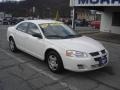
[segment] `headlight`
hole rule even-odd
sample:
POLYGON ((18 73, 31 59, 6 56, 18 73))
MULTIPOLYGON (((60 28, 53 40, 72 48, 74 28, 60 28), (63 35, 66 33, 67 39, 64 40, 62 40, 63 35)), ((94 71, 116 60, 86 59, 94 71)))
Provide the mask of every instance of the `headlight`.
POLYGON ((84 52, 72 50, 67 50, 66 52, 66 56, 73 57, 88 57, 88 54, 84 52))

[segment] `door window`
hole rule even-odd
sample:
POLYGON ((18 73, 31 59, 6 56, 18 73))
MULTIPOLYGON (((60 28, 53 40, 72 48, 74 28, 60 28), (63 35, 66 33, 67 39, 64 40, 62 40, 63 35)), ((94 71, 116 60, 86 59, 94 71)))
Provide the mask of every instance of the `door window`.
POLYGON ((36 34, 40 34, 39 28, 34 24, 33 23, 29 23, 29 25, 27 33, 31 35, 36 34))
POLYGON ((27 22, 23 22, 25 23, 20 23, 22 24, 18 25, 16 29, 19 31, 24 32, 26 32, 28 27, 28 23, 27 22))

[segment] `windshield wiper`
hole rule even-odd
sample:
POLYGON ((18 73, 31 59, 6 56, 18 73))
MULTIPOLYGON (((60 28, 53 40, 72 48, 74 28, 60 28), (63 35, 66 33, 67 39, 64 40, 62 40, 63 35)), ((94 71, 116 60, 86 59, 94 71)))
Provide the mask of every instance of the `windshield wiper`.
POLYGON ((48 37, 46 38, 53 39, 57 39, 58 38, 63 39, 72 38, 81 37, 81 35, 69 35, 65 36, 53 35, 49 35, 45 37, 48 37))
POLYGON ((81 35, 67 35, 69 36, 65 36, 65 38, 72 38, 81 37, 81 35))
POLYGON ((61 39, 65 38, 63 36, 55 35, 49 35, 45 37, 52 38, 63 38, 61 39))

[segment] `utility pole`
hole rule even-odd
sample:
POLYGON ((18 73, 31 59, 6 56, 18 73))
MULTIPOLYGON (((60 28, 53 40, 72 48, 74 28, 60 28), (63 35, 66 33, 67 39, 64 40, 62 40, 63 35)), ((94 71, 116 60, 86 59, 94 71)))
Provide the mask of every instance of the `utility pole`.
POLYGON ((32 8, 32 19, 36 18, 35 17, 36 8, 35 5, 35 0, 32 0, 32 5, 33 3, 32 8))
POLYGON ((72 19, 72 28, 75 29, 75 0, 70 0, 70 3, 72 7, 72 11, 71 15, 72 19))
POLYGON ((72 10, 72 28, 75 29, 75 7, 73 5, 72 10))
POLYGON ((33 20, 35 16, 35 11, 36 9, 34 5, 32 8, 33 18, 32 16, 33 20))

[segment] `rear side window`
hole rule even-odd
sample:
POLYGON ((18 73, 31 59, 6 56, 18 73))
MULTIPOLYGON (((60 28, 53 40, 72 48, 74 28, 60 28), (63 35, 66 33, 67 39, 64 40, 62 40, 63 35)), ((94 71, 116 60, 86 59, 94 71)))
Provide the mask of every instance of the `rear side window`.
POLYGON ((23 22, 25 23, 20 23, 22 24, 18 25, 16 29, 19 31, 24 32, 26 32, 28 27, 28 23, 27 22, 23 22))

